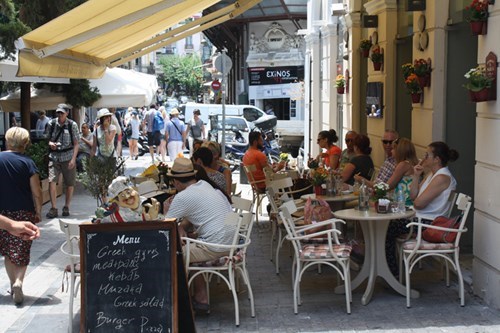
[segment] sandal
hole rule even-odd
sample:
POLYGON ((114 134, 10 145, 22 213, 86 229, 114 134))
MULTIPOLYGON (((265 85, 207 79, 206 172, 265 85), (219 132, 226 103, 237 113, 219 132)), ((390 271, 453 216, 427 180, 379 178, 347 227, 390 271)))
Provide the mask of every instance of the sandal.
POLYGON ((23 295, 22 287, 18 285, 14 285, 12 288, 11 293, 15 304, 18 305, 22 304, 24 300, 24 293, 23 295))
POLYGON ((62 216, 68 216, 70 215, 69 210, 70 209, 66 206, 64 206, 62 212, 62 216))
POLYGON ((58 217, 58 212, 57 208, 50 208, 49 212, 46 215, 47 218, 54 218, 58 217))

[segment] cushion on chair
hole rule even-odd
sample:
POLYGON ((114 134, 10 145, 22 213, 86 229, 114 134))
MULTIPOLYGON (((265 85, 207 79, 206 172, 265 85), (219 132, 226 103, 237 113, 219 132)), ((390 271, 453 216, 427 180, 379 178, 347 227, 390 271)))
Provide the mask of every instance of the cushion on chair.
MULTIPOLYGON (((80 273, 80 263, 78 263, 74 265, 74 272, 76 273, 80 273)), ((71 272, 71 265, 68 264, 65 268, 66 273, 67 272, 71 272)))
MULTIPOLYGON (((230 260, 230 256, 223 256, 221 257, 216 259, 203 262, 200 262, 190 263, 191 268, 192 267, 220 267, 224 266, 228 264, 230 260)), ((236 264, 242 262, 244 258, 245 254, 241 251, 236 251, 238 252, 234 254, 232 258, 232 262, 236 264)))
MULTIPOLYGON (((444 250, 456 248, 455 247, 453 243, 433 243, 422 240, 420 245, 419 250, 444 250)), ((412 239, 407 241, 403 244, 403 249, 406 250, 412 250, 414 249, 416 244, 416 240, 412 239)))
MULTIPOLYGON (((301 254, 301 258, 306 259, 324 259, 333 258, 329 250, 328 244, 305 244, 302 248, 301 254)), ((350 245, 344 244, 334 244, 332 247, 335 254, 340 258, 349 258, 352 248, 350 245)))

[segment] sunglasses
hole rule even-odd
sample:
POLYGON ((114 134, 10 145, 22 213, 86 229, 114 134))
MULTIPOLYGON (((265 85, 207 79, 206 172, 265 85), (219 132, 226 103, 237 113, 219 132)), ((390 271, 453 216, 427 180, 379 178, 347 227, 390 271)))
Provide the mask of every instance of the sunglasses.
POLYGON ((396 140, 382 140, 382 142, 384 145, 393 144, 393 142, 396 140))

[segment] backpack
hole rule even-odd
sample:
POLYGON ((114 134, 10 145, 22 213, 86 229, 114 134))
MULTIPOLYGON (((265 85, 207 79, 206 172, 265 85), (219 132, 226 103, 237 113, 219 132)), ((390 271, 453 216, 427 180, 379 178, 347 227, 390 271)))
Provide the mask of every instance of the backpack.
POLYGON ((161 131, 164 127, 164 120, 160 112, 156 111, 154 115, 153 128, 153 132, 161 131))
MULTIPOLYGON (((69 130, 69 132, 71 140, 71 147, 65 150, 69 150, 73 149, 73 133, 72 129, 74 120, 68 119, 68 124, 63 127, 57 134, 54 140, 56 143, 63 132, 65 128, 69 130)), ((50 124, 50 132, 48 137, 49 141, 51 140, 55 129, 56 128, 57 118, 51 120, 48 124, 50 124)))

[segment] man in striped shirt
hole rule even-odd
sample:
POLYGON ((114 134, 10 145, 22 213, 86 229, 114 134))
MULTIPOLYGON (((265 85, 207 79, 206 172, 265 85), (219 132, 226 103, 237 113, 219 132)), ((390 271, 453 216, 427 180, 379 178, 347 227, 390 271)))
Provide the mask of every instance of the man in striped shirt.
MULTIPOLYGON (((206 242, 227 245, 231 245, 236 230, 225 225, 225 216, 231 212, 231 205, 222 192, 213 188, 210 184, 202 180, 197 180, 195 176, 196 172, 191 161, 186 158, 178 157, 167 175, 174 179, 174 185, 178 191, 170 205, 165 217, 181 219, 178 230, 181 237, 187 236, 186 230, 195 227, 198 239, 206 242)), ((228 254, 228 250, 215 247, 192 246, 190 250, 190 262, 202 262, 216 259, 228 254)), ((208 310, 208 298, 205 283, 201 275, 194 280, 195 293, 194 302, 198 310, 208 310)))

